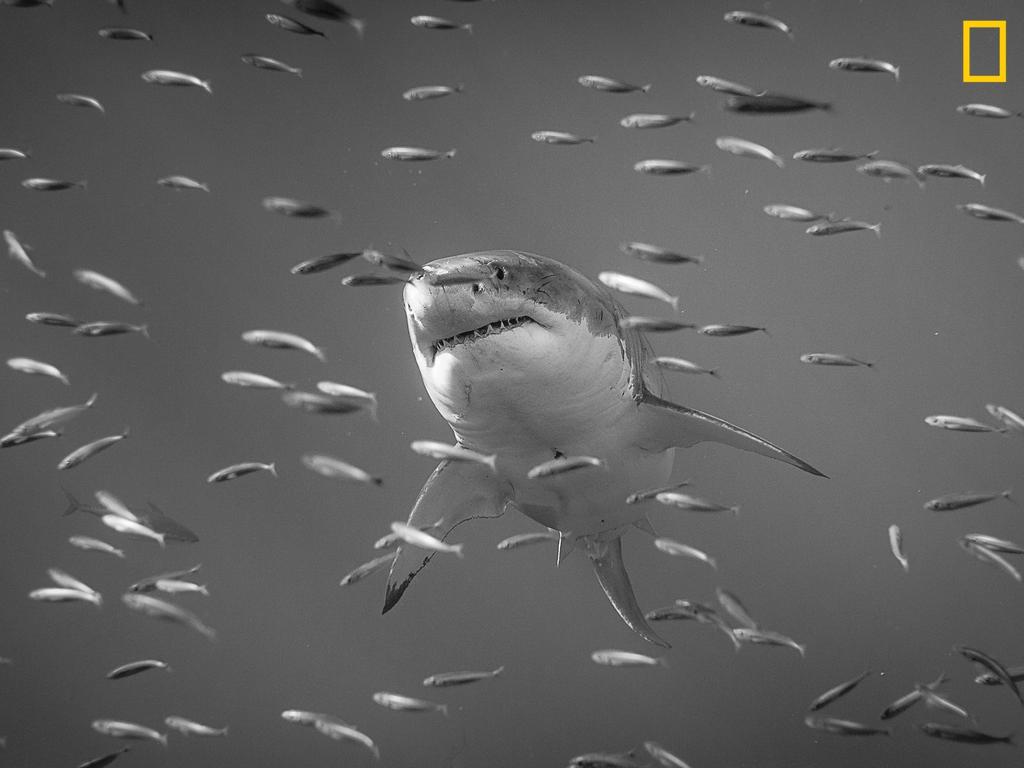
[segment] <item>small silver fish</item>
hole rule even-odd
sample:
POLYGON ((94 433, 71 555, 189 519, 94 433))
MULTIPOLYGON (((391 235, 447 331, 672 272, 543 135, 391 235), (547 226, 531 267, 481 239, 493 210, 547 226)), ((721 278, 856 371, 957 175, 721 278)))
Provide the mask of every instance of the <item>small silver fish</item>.
POLYGON ((67 385, 71 385, 66 375, 53 365, 29 358, 21 357, 16 357, 7 359, 7 365, 14 370, 27 374, 44 375, 58 380, 67 385))
POLYGON ((72 332, 77 335, 87 337, 99 337, 132 333, 138 333, 149 339, 148 325, 111 321, 96 321, 77 325, 72 332))
POLYGON ((335 740, 351 741, 360 744, 370 750, 373 755, 379 760, 380 754, 379 749, 371 738, 354 727, 343 723, 320 719, 313 724, 317 731, 335 740))
POLYGON ((816 711, 825 707, 851 691, 862 681, 872 673, 868 670, 831 688, 813 700, 808 709, 810 711, 816 711))
POLYGON ((1001 107, 978 103, 971 103, 957 106, 956 111, 961 114, 972 116, 992 118, 1008 118, 1016 115, 1020 117, 1020 113, 1014 113, 1001 107))
POLYGON ((925 418, 924 420, 928 425, 954 431, 979 432, 1006 432, 1005 428, 997 428, 969 417, 964 417, 952 415, 933 415, 925 418))
POLYGON ((473 25, 469 23, 462 24, 440 17, 428 15, 418 15, 410 18, 410 23, 419 28, 439 30, 455 30, 462 29, 472 34, 473 25))
POLYGON ((642 744, 649 754, 658 761, 658 763, 666 768, 690 768, 684 761, 655 742, 651 741, 646 741, 642 744))
POLYGON ((216 728, 205 725, 180 716, 172 716, 165 717, 164 722, 168 727, 178 731, 183 735, 188 736, 219 737, 228 735, 228 727, 216 728))
POLYGON ((269 57, 257 54, 245 54, 240 57, 243 62, 257 68, 273 71, 282 72, 295 75, 300 78, 302 77, 302 69, 287 64, 279 60, 269 57))
POLYGON ((318 390, 336 400, 346 402, 368 411, 373 419, 377 421, 377 412, 378 402, 376 394, 348 385, 331 381, 320 381, 316 384, 318 390))
POLYGON ((736 595, 720 587, 716 587, 716 596, 720 604, 728 614, 740 624, 750 629, 758 629, 758 624, 757 622, 736 595))
POLYGON ((400 521, 396 521, 390 524, 392 531, 400 537, 406 543, 420 548, 443 553, 453 553, 462 559, 463 555, 463 543, 450 545, 418 529, 400 521))
POLYGON ((1011 489, 996 493, 954 493, 931 499, 923 505, 925 509, 931 511, 953 511, 989 502, 1001 498, 1013 502, 1014 500, 1011 496, 1011 489))
MULTIPOLYGON (((393 531, 378 539, 372 547, 377 550, 384 549, 391 549, 397 547, 403 540, 393 531)), ((444 523, 444 518, 442 517, 433 523, 423 526, 419 526, 419 530, 426 532, 439 528, 444 523)))
POLYGON ((393 563, 398 554, 397 551, 392 551, 373 559, 358 566, 344 576, 340 582, 340 586, 345 586, 356 583, 364 578, 388 567, 393 563))
POLYGON ((881 237, 881 223, 871 224, 863 221, 848 219, 843 219, 835 221, 820 222, 812 225, 804 231, 808 234, 818 236, 825 236, 864 230, 871 230, 875 232, 876 236, 881 237))
POLYGON ((880 728, 849 720, 844 719, 807 715, 804 721, 809 728, 842 735, 890 735, 890 730, 886 728, 880 728))
POLYGON ((643 316, 627 316, 618 319, 618 327, 621 329, 634 329, 651 332, 665 332, 695 328, 695 325, 672 319, 647 317, 643 316))
POLYGON ((79 269, 72 272, 76 280, 89 287, 97 290, 104 291, 126 302, 136 305, 142 304, 127 288, 117 281, 93 270, 79 269))
POLYGON ((348 287, 388 286, 402 284, 408 282, 407 278, 400 277, 392 275, 358 274, 356 275, 350 275, 342 279, 342 284, 348 287))
POLYGON ((738 96, 755 97, 760 97, 765 95, 767 91, 758 91, 748 86, 709 75, 701 75, 695 78, 699 86, 711 88, 716 91, 738 96))
MULTIPOLYGON (((974 680, 975 684, 986 685, 1002 685, 1003 681, 990 670, 977 676, 974 680)), ((1006 668, 1007 672, 1015 683, 1024 680, 1024 666, 1013 666, 1006 668)))
POLYGON ((980 561, 997 566, 1015 580, 1021 582, 1022 576, 1019 570, 998 552, 992 550, 978 545, 965 539, 960 539, 960 546, 969 554, 970 554, 980 561))
POLYGON ((1024 216, 1019 214, 978 203, 957 204, 958 209, 974 217, 988 220, 999 221, 1007 221, 1022 224, 1024 224, 1024 216))
POLYGON ((172 175, 158 179, 156 184, 176 190, 189 190, 211 192, 207 184, 182 175, 172 175))
POLYGON ((958 178, 977 180, 981 185, 985 184, 986 175, 961 165, 937 164, 926 164, 918 166, 917 173, 924 176, 932 176, 944 178, 958 178))
POLYGON ((6 448, 21 445, 39 440, 61 436, 62 432, 51 430, 41 430, 36 432, 26 433, 12 432, 0 437, 0 448, 6 448))
POLYGON ((704 259, 703 255, 692 256, 676 252, 651 244, 639 242, 625 242, 620 245, 620 250, 627 255, 647 261, 666 264, 703 263, 704 259))
POLYGON ((322 362, 326 362, 323 350, 304 337, 291 333, 273 330, 251 330, 245 332, 241 335, 243 341, 252 345, 275 349, 290 349, 305 352, 314 356, 322 362))
POLYGON ((690 485, 690 480, 684 480, 668 486, 664 486, 635 492, 630 494, 624 501, 628 504, 633 504, 656 499, 657 494, 676 490, 679 488, 690 485))
POLYGON ((0 148, 0 161, 16 159, 27 159, 31 157, 30 152, 14 148, 0 148))
POLYGON ((165 662, 155 659, 145 659, 127 663, 117 667, 106 674, 106 678, 114 680, 136 675, 154 669, 162 669, 170 671, 170 666, 165 662))
POLYGON ((334 397, 326 394, 301 391, 287 391, 282 395, 282 399, 285 404, 291 407, 300 409, 309 413, 320 414, 349 414, 367 409, 364 403, 354 402, 349 398, 334 397))
POLYGON ((302 275, 319 273, 330 269, 360 256, 362 252, 357 251, 355 252, 342 252, 330 254, 301 262, 292 267, 290 271, 293 274, 297 274, 302 275))
POLYGON ((304 710, 290 709, 282 712, 281 717, 288 722, 308 727, 313 727, 320 722, 325 722, 343 724, 340 719, 330 714, 313 712, 304 710))
POLYGON ((738 156, 766 159, 771 161, 780 168, 784 167, 784 162, 781 157, 765 146, 743 139, 735 137, 725 136, 716 138, 716 146, 720 149, 738 156))
POLYGON ((33 323, 63 327, 76 327, 80 324, 70 316, 62 314, 46 312, 33 312, 26 315, 26 320, 33 323))
POLYGON ((893 555, 897 560, 905 572, 909 571, 909 562, 904 552, 902 535, 900 527, 894 524, 889 527, 888 532, 888 536, 891 550, 893 555))
MULTIPOLYGON (((898 715, 905 711, 921 700, 922 694, 920 690, 920 686, 915 685, 915 689, 900 697, 885 708, 879 717, 884 720, 889 719, 898 715)), ((944 673, 934 681, 924 687, 933 690, 945 683, 947 679, 944 673)))
POLYGON ((102 734, 118 738, 141 740, 149 740, 158 742, 165 747, 167 746, 167 736, 147 727, 135 723, 123 721, 101 719, 93 721, 92 728, 102 734))
POLYGON ((711 166, 707 165, 697 165, 687 162, 670 159, 653 158, 639 161, 633 165, 635 171, 651 175, 665 176, 674 175, 683 175, 701 172, 709 174, 711 166))
POLYGON ((1024 548, 1008 540, 997 538, 986 534, 972 533, 964 536, 963 540, 971 543, 988 550, 998 552, 1010 554, 1024 554, 1024 548))
POLYGON ((999 678, 1002 682, 1015 696, 1020 704, 1024 707, 1024 699, 1011 676, 1002 663, 986 653, 974 648, 962 645, 954 645, 953 650, 969 660, 984 667, 999 678))
POLYGON ((441 711, 447 718, 448 714, 447 705, 388 692, 375 692, 372 697, 374 701, 380 705, 396 711, 420 712, 427 711, 441 711))
POLYGON ((669 295, 665 290, 654 284, 636 277, 621 273, 609 271, 603 271, 598 274, 599 281, 611 289, 627 294, 659 300, 669 304, 675 311, 679 311, 678 303, 680 297, 669 295))
POLYGON ((768 215, 785 220, 803 222, 812 222, 832 217, 828 214, 817 213, 808 209, 788 204, 770 204, 763 207, 764 212, 768 215))
POLYGON ((717 569, 717 564, 715 559, 702 551, 687 545, 668 538, 661 537, 654 540, 655 546, 660 550, 671 555, 689 557, 705 563, 715 569, 717 569))
POLYGON ((875 159, 856 167, 856 171, 865 175, 883 179, 888 182, 894 179, 911 180, 918 184, 919 188, 923 189, 924 183, 917 171, 903 164, 891 160, 875 159))
POLYGON ((668 666, 666 659, 662 657, 655 658, 644 654, 612 649, 594 651, 590 656, 595 663, 608 666, 668 666))
POLYGON ((724 14, 724 20, 730 23, 778 30, 793 40, 793 34, 791 28, 784 22, 778 19, 764 14, 748 11, 731 11, 724 14))
POLYGON ((915 687, 922 694, 922 699, 928 707, 944 710, 966 719, 973 719, 967 710, 953 702, 944 696, 919 684, 915 687))
POLYGON ((149 595, 129 592, 122 596, 123 602, 131 609, 140 611, 151 617, 180 624, 187 627, 212 640, 216 638, 216 632, 204 623, 194 614, 174 604, 149 595))
POLYGON ((627 115, 620 119, 619 123, 622 127, 627 128, 647 129, 654 128, 669 127, 684 122, 691 122, 696 114, 692 112, 685 116, 678 116, 656 113, 635 113, 627 115))
POLYGON ((180 579, 191 575, 197 572, 201 569, 201 563, 189 568, 168 572, 145 578, 133 584, 129 588, 129 592, 151 592, 155 590, 156 581, 171 579, 180 579))
POLYGON ((440 85, 431 85, 414 87, 406 91, 402 94, 402 98, 407 101, 419 101, 435 99, 454 94, 463 92, 464 88, 463 84, 459 84, 454 86, 440 85))
POLYGON ((27 434, 41 431, 64 423, 80 415, 93 406, 99 394, 94 393, 85 403, 68 406, 56 407, 43 412, 23 422, 13 429, 12 433, 27 434))
POLYGON ((63 587, 48 587, 34 590, 29 593, 29 598, 36 601, 51 602, 88 602, 100 607, 102 603, 102 598, 98 593, 63 587))
POLYGON ((388 160, 409 161, 427 161, 442 158, 451 158, 455 157, 457 150, 453 148, 447 151, 441 151, 428 148, 405 146, 395 146, 386 148, 381 151, 381 156, 388 160))
POLYGON ((805 655, 806 647, 792 639, 775 631, 743 627, 732 629, 733 636, 742 643, 764 644, 791 647, 798 651, 801 656, 805 655))
POLYGON ((209 81, 205 81, 193 75, 170 70, 158 70, 145 71, 141 76, 146 83, 170 86, 193 87, 198 87, 212 94, 212 89, 209 81))
POLYGON ((437 441, 423 440, 411 442, 410 447, 417 454, 438 460, 468 461, 477 463, 489 467, 492 472, 496 472, 496 454, 486 455, 458 445, 451 445, 437 441))
POLYGON ((221 482, 234 479, 248 474, 260 471, 269 471, 274 477, 278 476, 274 462, 266 463, 253 461, 230 465, 213 473, 207 479, 207 483, 212 483, 221 482))
POLYGON ((330 217, 340 220, 340 216, 320 206, 301 200, 285 197, 274 196, 262 199, 262 206, 269 211, 296 218, 317 218, 330 217))
POLYGON ((593 137, 584 137, 573 133, 553 130, 540 130, 532 133, 531 137, 535 142, 557 145, 577 145, 585 143, 593 143, 597 140, 593 137))
POLYGON ((685 511, 700 512, 731 512, 735 515, 739 513, 739 506, 727 507, 692 495, 674 491, 665 491, 657 494, 655 498, 658 502, 668 506, 674 506, 685 511))
POLYGON ((698 620, 698 613, 690 606, 673 605, 652 609, 644 614, 645 619, 649 621, 690 620, 698 620))
POLYGON ((625 753, 608 753, 600 752, 577 755, 571 758, 567 768, 644 768, 642 764, 633 759, 633 750, 625 753))
POLYGON ((423 679, 423 685, 429 687, 449 687, 465 685, 483 680, 497 678, 504 670, 504 666, 499 666, 493 670, 480 672, 472 671, 464 671, 435 674, 423 679))
POLYGON ((62 459, 56 467, 60 470, 65 470, 73 468, 111 446, 129 436, 129 430, 127 426, 122 433, 97 439, 76 449, 62 459))
POLYGON ((283 383, 270 377, 261 374, 244 371, 228 371, 221 374, 221 378, 224 382, 237 386, 255 388, 283 390, 291 389, 292 385, 283 383))
POLYGON ((1008 408, 1004 406, 992 404, 987 404, 985 407, 989 414, 1004 424, 1010 429, 1020 431, 1024 431, 1024 418, 1008 408))
POLYGON ((862 153, 850 152, 835 148, 813 148, 815 149, 800 150, 793 154, 794 159, 812 162, 834 163, 851 161, 874 158, 878 154, 878 150, 866 153, 862 153))
POLYGON ((742 325, 726 324, 710 324, 698 328, 697 331, 704 335, 716 337, 728 337, 740 335, 744 335, 760 331, 768 333, 766 327, 758 327, 742 325))
POLYGON ((336 458, 321 454, 307 454, 302 456, 302 462, 310 469, 326 477, 336 478, 380 486, 383 482, 382 477, 374 476, 362 469, 336 458))
POLYGON ((115 514, 107 514, 100 517, 103 524, 115 531, 135 538, 155 540, 161 547, 165 547, 165 534, 154 530, 143 523, 115 514))
POLYGON ((282 29, 297 34, 312 36, 318 36, 326 38, 326 34, 292 18, 282 14, 277 14, 269 13, 264 16, 269 23, 282 29))
POLYGON ((589 467, 604 467, 604 462, 599 458, 587 456, 560 456, 541 463, 528 470, 527 475, 528 479, 536 479, 554 476, 589 467))
POLYGON ((585 75, 577 78, 577 82, 581 85, 588 88, 605 92, 616 93, 640 92, 647 93, 652 86, 651 84, 639 85, 609 77, 597 75, 585 75))
POLYGON ((554 531, 549 530, 547 531, 537 531, 513 535, 499 542, 496 546, 497 550, 507 551, 525 546, 551 541, 557 541, 559 537, 558 533, 554 531))
POLYGON ((69 543, 77 548, 88 551, 96 551, 111 554, 123 559, 125 557, 124 552, 103 541, 87 536, 78 535, 72 536, 68 539, 69 543))
POLYGON ((85 107, 95 109, 102 113, 106 112, 101 103, 96 98, 81 94, 71 93, 61 93, 56 96, 57 100, 62 103, 72 106, 85 107))
POLYGON ((145 31, 133 28, 121 27, 106 27, 98 30, 99 36, 107 39, 129 41, 137 41, 142 40, 149 41, 153 41, 153 36, 145 31))
POLYGON ((675 357, 659 356, 652 359, 650 362, 663 370, 695 374, 707 374, 718 378, 717 369, 709 369, 685 359, 675 357))
POLYGON ((768 92, 764 92, 758 96, 745 96, 733 95, 728 97, 721 107, 726 110, 742 114, 788 114, 816 109, 824 111, 831 111, 831 104, 826 102, 814 101, 800 97, 768 92))
POLYGON ((918 728, 927 735, 937 738, 956 742, 974 744, 1013 743, 1013 733, 1002 736, 989 733, 966 727, 933 722, 927 722, 922 724, 917 724, 918 728))
POLYGON ((160 579, 155 582, 156 590, 168 594, 197 593, 201 594, 205 596, 209 596, 209 592, 206 585, 200 585, 189 581, 173 579, 160 579))
POLYGON ((828 66, 833 69, 860 72, 883 72, 892 74, 897 81, 899 80, 900 67, 886 61, 861 57, 842 57, 831 60, 828 66))
POLYGON ((805 353, 800 356, 800 361, 805 363, 829 366, 841 366, 854 367, 856 366, 873 367, 873 363, 860 360, 844 354, 828 353, 805 353))
POLYGON ((141 522, 140 518, 133 512, 117 497, 113 493, 103 490, 95 491, 95 497, 105 512, 129 520, 136 522, 141 522))
POLYGON ((77 187, 84 189, 88 188, 86 180, 74 181, 35 177, 26 179, 21 182, 22 186, 28 189, 40 191, 55 191, 64 190, 77 187))

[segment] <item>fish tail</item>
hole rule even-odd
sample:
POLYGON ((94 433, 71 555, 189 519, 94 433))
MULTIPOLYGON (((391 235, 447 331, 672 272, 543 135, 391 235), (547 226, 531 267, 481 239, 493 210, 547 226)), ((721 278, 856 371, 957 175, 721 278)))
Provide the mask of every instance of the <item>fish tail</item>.
POLYGON ((781 157, 776 156, 772 158, 772 160, 778 167, 783 168, 784 166, 784 162, 781 157))
POLYGON ((679 311, 679 296, 671 296, 670 299, 670 303, 674 311, 678 313, 679 311))
POLYGON ((295 75, 301 79, 302 77, 302 68, 296 68, 294 72, 295 75))
POLYGON ((441 704, 440 706, 439 704, 439 709, 446 718, 449 716, 448 709, 448 705, 446 704, 441 704))
POLYGON ((881 221, 879 223, 868 228, 873 230, 878 238, 881 238, 881 221))
POLYGON ((200 81, 200 86, 205 90, 212 95, 212 89, 210 81, 206 80, 207 81, 200 81))
POLYGON ((471 36, 473 33, 473 27, 472 23, 469 23, 462 25, 463 30, 464 28, 471 36))
POLYGON ((365 20, 353 17, 348 17, 347 22, 355 31, 359 39, 363 39, 365 30, 366 23, 365 20))
POLYGON ((164 533, 158 533, 157 536, 161 548, 165 548, 166 546, 165 540, 166 536, 164 533))
POLYGON ((322 362, 326 362, 325 355, 322 347, 314 347, 314 355, 322 362))
POLYGON ((140 326, 139 330, 145 338, 149 339, 151 338, 148 329, 148 324, 144 324, 140 326))
POLYGON ((87 180, 83 180, 76 182, 76 185, 82 188, 83 189, 87 189, 87 180))
POLYGON ((463 542, 452 546, 452 550, 458 557, 462 558, 464 557, 463 548, 463 542))
POLYGON ((901 67, 898 66, 894 67, 894 74, 896 81, 899 81, 900 77, 900 68, 901 67))
POLYGON ((121 435, 122 438, 126 438, 129 436, 130 432, 130 426, 126 425, 121 435))
POLYGON ((709 557, 706 562, 714 569, 717 570, 717 562, 715 558, 713 558, 709 557))
POLYGON ((497 454, 493 454, 487 458, 487 464, 496 475, 497 471, 496 464, 497 454))
POLYGON ((276 464, 275 462, 271 462, 268 466, 267 468, 271 473, 274 477, 278 477, 278 475, 276 469, 276 464))
POLYGON ((454 91, 458 93, 462 93, 464 91, 465 87, 464 83, 459 83, 454 86, 454 91))
POLYGON ((708 374, 716 378, 720 378, 720 376, 718 372, 718 369, 708 369, 708 374))
POLYGON ((198 590, 199 592, 205 596, 209 596, 209 592, 207 586, 205 585, 201 585, 198 590))
POLYGON ((985 184, 985 181, 987 174, 979 174, 979 180, 982 186, 986 185, 985 184))
POLYGON ((644 85, 640 88, 640 91, 644 93, 648 93, 653 85, 649 83, 644 85))
POLYGON ((380 486, 383 482, 383 478, 379 477, 372 477, 371 482, 375 485, 380 486))
POLYGON ((70 386, 70 382, 67 376, 63 374, 58 378, 64 383, 64 384, 70 386))
POLYGON ((728 510, 732 512, 734 516, 738 516, 740 511, 740 507, 741 506, 738 505, 731 507, 728 510))
POLYGON ((166 734, 158 734, 158 739, 164 748, 168 748, 168 739, 166 734))
POLYGON ((504 671, 505 667, 502 665, 492 671, 491 674, 492 677, 496 677, 498 676, 504 671))
POLYGON ((444 153, 445 158, 452 158, 456 156, 457 150, 453 148, 444 153))
POLYGON ((1007 500, 1015 504, 1019 505, 1016 499, 1012 497, 1011 492, 1012 494, 1012 489, 1007 489, 1006 491, 1002 492, 1001 496, 1007 500))

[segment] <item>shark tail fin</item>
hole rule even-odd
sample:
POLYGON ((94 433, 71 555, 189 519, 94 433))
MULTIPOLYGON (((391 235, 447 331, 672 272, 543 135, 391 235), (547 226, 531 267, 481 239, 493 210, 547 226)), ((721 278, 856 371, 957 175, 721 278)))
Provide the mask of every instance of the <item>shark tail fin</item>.
POLYGON ((638 605, 622 558, 621 537, 617 536, 607 541, 601 541, 592 535, 583 539, 586 543, 588 556, 592 563, 599 583, 618 614, 631 629, 649 642, 662 647, 670 647, 668 643, 655 633, 646 620, 643 612, 638 605))
POLYGON ((65 488, 62 488, 68 501, 68 506, 63 513, 62 516, 68 516, 83 508, 83 506, 70 491, 65 488))

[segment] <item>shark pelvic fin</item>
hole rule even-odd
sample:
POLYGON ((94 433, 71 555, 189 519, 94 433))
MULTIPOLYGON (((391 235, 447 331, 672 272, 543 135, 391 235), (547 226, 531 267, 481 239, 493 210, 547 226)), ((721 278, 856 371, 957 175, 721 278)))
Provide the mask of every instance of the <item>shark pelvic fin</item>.
POLYGON ((664 450, 670 447, 689 447, 702 441, 712 441, 755 453, 788 463, 811 474, 823 477, 828 477, 806 462, 768 441, 744 429, 709 414, 672 403, 647 392, 639 404, 639 411, 641 426, 639 445, 649 450, 664 450))
MULTIPOLYGON (((433 525, 440 517, 444 519, 443 525, 431 534, 444 541, 456 527, 469 520, 481 518, 495 518, 501 516, 511 502, 509 493, 500 485, 490 469, 479 464, 468 462, 444 460, 435 469, 422 488, 408 520, 409 526, 422 527, 433 525)), ((436 553, 409 545, 401 545, 390 570, 383 609, 385 614, 395 606, 413 579, 430 561, 436 553)))
POLYGON ((581 538, 586 544, 588 556, 592 562, 599 583, 618 614, 631 629, 649 642, 662 647, 670 647, 670 644, 657 635, 647 622, 637 602, 622 558, 621 537, 617 536, 606 541, 599 540, 595 535, 581 538))
POLYGON ((574 551, 576 538, 571 532, 559 532, 558 549, 557 553, 556 566, 560 566, 563 561, 574 551))
POLYGON ((659 538, 657 533, 647 516, 645 515, 634 522, 633 526, 654 538, 659 538))

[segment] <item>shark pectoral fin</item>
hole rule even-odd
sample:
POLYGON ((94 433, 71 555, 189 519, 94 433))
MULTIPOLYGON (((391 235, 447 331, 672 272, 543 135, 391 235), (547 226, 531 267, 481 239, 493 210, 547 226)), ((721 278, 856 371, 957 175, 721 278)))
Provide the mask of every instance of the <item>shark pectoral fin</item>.
POLYGON ((556 561, 556 568, 574 551, 576 536, 570 532, 559 532, 558 547, 556 561))
POLYGON ((592 563, 599 583, 618 614, 631 629, 649 642, 662 647, 670 647, 670 644, 657 635, 647 622, 642 611, 638 605, 622 558, 621 539, 618 535, 608 541, 601 541, 591 535, 582 539, 586 544, 588 556, 592 563))
POLYGON ((656 531, 648 518, 645 514, 633 523, 633 526, 639 530, 649 535, 653 538, 657 539, 658 535, 656 531))
MULTIPOLYGON (((471 519, 500 517, 503 513, 510 498, 490 469, 479 464, 467 462, 443 460, 427 480, 420 492, 408 520, 408 525, 415 527, 427 527, 443 518, 442 526, 431 534, 444 541, 457 526, 471 519)), ((383 609, 384 614, 395 606, 413 579, 430 561, 436 553, 413 546, 404 545, 399 548, 390 570, 383 609)))
POLYGON ((702 441, 712 441, 755 453, 788 463, 812 474, 823 477, 828 477, 806 462, 768 441, 733 424, 701 411, 684 407, 662 399, 646 392, 639 406, 640 422, 640 432, 639 445, 649 450, 664 450, 670 447, 689 447, 702 441))

